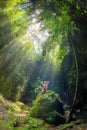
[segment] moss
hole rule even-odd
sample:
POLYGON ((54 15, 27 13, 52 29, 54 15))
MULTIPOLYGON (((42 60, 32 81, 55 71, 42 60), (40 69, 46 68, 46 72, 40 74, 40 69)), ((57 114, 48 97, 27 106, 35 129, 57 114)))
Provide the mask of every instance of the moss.
POLYGON ((21 110, 19 106, 18 106, 14 103, 8 103, 8 105, 7 103, 5 107, 9 110, 13 112, 21 112, 21 110))
POLYGON ((23 109, 21 110, 25 109, 25 105, 21 102, 17 101, 15 104, 21 109, 23 109))
POLYGON ((47 127, 50 125, 46 123, 45 122, 45 121, 41 119, 37 118, 30 117, 30 115, 27 115, 26 119, 25 120, 25 127, 27 127, 27 129, 32 130, 47 130, 47 127))
POLYGON ((44 120, 47 122, 56 125, 54 124, 58 125, 56 124, 61 124, 65 122, 65 118, 63 116, 64 112, 63 107, 63 105, 60 99, 58 94, 57 94, 52 91, 48 91, 43 95, 39 95, 33 103, 33 104, 30 110, 30 116, 43 119, 44 120))

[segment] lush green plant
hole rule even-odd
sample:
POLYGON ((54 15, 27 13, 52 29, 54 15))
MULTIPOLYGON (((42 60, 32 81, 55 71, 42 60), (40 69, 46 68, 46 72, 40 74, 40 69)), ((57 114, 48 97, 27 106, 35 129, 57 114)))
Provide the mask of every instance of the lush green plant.
POLYGON ((21 108, 17 105, 14 103, 9 103, 4 106, 9 110, 13 112, 21 112, 21 108))
POLYGON ((25 122, 27 127, 28 127, 29 130, 36 130, 40 129, 41 130, 45 130, 45 126, 48 126, 48 124, 44 122, 45 121, 37 118, 33 118, 28 115, 26 118, 25 122))
POLYGON ((25 109, 25 106, 22 102, 18 101, 14 103, 21 109, 25 109))
POLYGON ((11 129, 12 130, 12 128, 17 126, 18 124, 18 119, 13 113, 9 113, 4 116, 3 117, 1 121, 0 122, 0 128, 2 128, 2 130, 6 130, 4 129, 8 130, 11 129))
MULTIPOLYGON (((35 80, 31 83, 31 87, 29 91, 30 91, 30 93, 32 101, 36 98, 37 95, 41 92, 42 88, 43 81, 41 81, 40 77, 37 77, 36 80, 35 80)), ((36 69, 37 69, 37 68, 36 67, 36 69)))
POLYGON ((32 106, 30 110, 30 116, 39 118, 43 119, 48 122, 52 124, 58 124, 57 119, 60 120, 60 123, 64 123, 65 121, 64 117, 62 116, 64 113, 63 106, 58 94, 57 94, 52 91, 48 91, 43 95, 38 95, 35 101, 34 101, 32 106))
POLYGON ((50 113, 48 115, 46 121, 47 119, 47 122, 52 124, 57 125, 65 123, 65 119, 64 116, 63 116, 56 111, 55 110, 50 113))
POLYGON ((22 127, 18 127, 19 119, 15 116, 13 114, 9 114, 5 116, 4 116, 2 121, 0 121, 0 128, 3 130, 40 130, 38 129, 42 130, 46 130, 45 126, 46 128, 48 125, 48 124, 44 122, 44 121, 40 119, 34 118, 27 116, 25 121, 25 125, 22 127))
POLYGON ((20 4, 26 0, 21 1, 19 0, 10 1, 8 0, 6 2, 2 1, 0 1, 0 18, 1 16, 0 25, 0 30, 1 28, 0 35, 0 55, 3 55, 1 59, 0 57, 0 68, 1 66, 0 73, 0 92, 2 92, 4 96, 14 101, 18 101, 20 98, 26 80, 27 66, 29 66, 30 62, 30 59, 33 59, 32 54, 33 46, 31 42, 29 41, 28 37, 23 40, 22 42, 22 40, 27 32, 27 30, 26 30, 29 25, 31 20, 28 20, 27 14, 22 10, 18 9, 23 5, 19 5, 20 2, 20 4), (28 63, 25 65, 23 64, 28 63), (9 64, 8 62, 9 60, 9 64), (6 71, 3 71, 4 70, 6 71))

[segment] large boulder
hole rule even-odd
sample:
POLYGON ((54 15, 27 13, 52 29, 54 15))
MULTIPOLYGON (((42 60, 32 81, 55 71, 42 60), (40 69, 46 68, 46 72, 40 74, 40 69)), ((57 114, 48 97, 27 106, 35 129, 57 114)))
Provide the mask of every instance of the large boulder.
POLYGON ((65 119, 63 115, 64 115, 64 111, 62 102, 59 97, 59 95, 52 91, 50 91, 48 90, 45 94, 41 95, 38 95, 36 99, 33 103, 30 111, 30 116, 43 119, 44 120, 49 123, 56 125, 61 124, 65 122, 65 119))

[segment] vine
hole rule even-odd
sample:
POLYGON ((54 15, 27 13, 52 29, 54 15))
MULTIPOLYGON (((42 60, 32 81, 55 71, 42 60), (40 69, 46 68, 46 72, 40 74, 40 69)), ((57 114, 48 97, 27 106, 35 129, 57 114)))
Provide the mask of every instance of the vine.
POLYGON ((68 36, 69 41, 70 41, 73 53, 75 61, 76 71, 76 84, 74 97, 71 110, 70 111, 67 122, 71 120, 72 118, 73 111, 76 100, 78 87, 78 77, 79 79, 78 70, 78 65, 77 58, 74 46, 73 42, 71 38, 72 37, 71 34, 68 36))

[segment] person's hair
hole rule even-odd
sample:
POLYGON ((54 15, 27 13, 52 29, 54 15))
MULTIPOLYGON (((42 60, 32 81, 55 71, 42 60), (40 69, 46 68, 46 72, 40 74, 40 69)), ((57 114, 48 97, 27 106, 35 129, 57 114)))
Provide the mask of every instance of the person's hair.
POLYGON ((46 81, 42 82, 45 84, 48 84, 48 82, 46 81))

